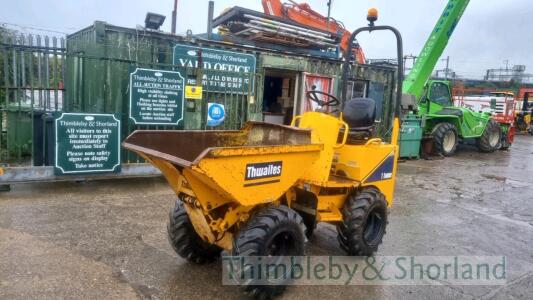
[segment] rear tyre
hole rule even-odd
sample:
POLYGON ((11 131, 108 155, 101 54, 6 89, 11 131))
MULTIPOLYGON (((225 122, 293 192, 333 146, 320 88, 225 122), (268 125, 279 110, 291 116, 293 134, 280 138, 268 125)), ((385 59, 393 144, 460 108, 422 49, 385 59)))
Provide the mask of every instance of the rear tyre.
MULTIPOLYGON (((303 256, 305 239, 304 235, 305 227, 300 215, 293 210, 285 206, 270 206, 254 215, 241 229, 235 237, 233 243, 232 256, 269 256, 273 257, 274 263, 283 263, 287 266, 286 273, 282 274, 274 274, 280 276, 274 277, 270 276, 268 280, 269 285, 259 284, 265 281, 266 274, 260 282, 255 278, 247 280, 243 283, 243 292, 248 295, 258 299, 269 299, 283 292, 285 286, 291 279, 290 274, 293 274, 292 264, 288 263, 282 259, 277 260, 276 257, 289 256, 303 256)), ((242 272, 246 272, 246 270, 239 270, 239 263, 237 263, 233 269, 237 269, 237 273, 242 272)), ((236 278, 240 278, 239 273, 236 278)))
POLYGON ((433 129, 432 134, 434 141, 435 148, 437 152, 445 156, 450 156, 454 154, 457 148, 458 142, 458 137, 457 128, 451 123, 444 122, 436 125, 433 129))
POLYGON ((197 264, 203 264, 213 262, 219 257, 222 250, 220 247, 206 242, 197 234, 188 216, 181 200, 177 200, 174 208, 170 212, 169 217, 169 221, 167 225, 168 238, 172 247, 177 254, 188 261, 197 264))
POLYGON ((501 129, 499 124, 493 120, 490 120, 487 124, 486 128, 481 137, 476 140, 477 146, 480 152, 490 153, 496 151, 500 147, 501 135, 501 129))
POLYGON ((368 188, 355 195, 349 196, 342 211, 343 217, 343 222, 337 227, 338 233, 338 240, 342 249, 346 251, 348 255, 355 256, 371 256, 378 250, 378 246, 382 243, 382 239, 386 232, 387 218, 387 203, 383 194, 374 188, 368 188))

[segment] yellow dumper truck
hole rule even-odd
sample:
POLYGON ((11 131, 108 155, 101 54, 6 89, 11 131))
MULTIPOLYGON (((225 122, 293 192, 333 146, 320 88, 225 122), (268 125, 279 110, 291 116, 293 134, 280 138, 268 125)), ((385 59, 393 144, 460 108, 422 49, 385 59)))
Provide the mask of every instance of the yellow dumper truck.
MULTIPOLYGON (((294 118, 292 127, 258 122, 249 122, 239 131, 160 131, 140 130, 133 133, 124 141, 123 146, 134 151, 161 170, 178 197, 176 204, 170 213, 168 234, 171 245, 179 255, 194 263, 204 263, 214 261, 224 249, 233 256, 304 256, 305 235, 310 236, 317 222, 326 222, 337 226, 339 243, 349 256, 370 256, 377 250, 385 233, 388 209, 392 205, 398 153, 399 115, 403 69, 401 36, 397 30, 388 26, 374 26, 374 17, 370 16, 371 25, 353 32, 352 42, 361 31, 391 30, 396 34, 398 45, 398 65, 396 87, 391 88, 394 94, 382 109, 389 112, 388 130, 377 130, 376 102, 369 98, 347 99, 347 84, 352 66, 350 55, 346 56, 343 67, 342 94, 341 101, 332 95, 316 91, 309 91, 308 97, 318 104, 319 109, 294 118)), ((246 292, 261 298, 268 298, 282 291, 286 282, 280 279, 275 285, 259 285, 251 279, 244 287, 246 292)))

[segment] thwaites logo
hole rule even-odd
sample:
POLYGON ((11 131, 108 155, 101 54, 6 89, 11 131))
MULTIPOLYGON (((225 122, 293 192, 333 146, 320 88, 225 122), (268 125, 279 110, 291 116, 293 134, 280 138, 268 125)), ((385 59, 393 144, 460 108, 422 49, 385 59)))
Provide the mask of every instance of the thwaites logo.
POLYGON ((251 164, 247 164, 245 174, 245 180, 252 180, 264 178, 276 177, 281 176, 282 170, 282 161, 278 161, 274 162, 259 163, 251 164))

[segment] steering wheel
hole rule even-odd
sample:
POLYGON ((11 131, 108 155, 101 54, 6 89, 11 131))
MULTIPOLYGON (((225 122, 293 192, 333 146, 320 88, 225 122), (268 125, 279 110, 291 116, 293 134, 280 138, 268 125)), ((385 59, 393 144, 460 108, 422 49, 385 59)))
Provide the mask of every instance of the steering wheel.
POLYGON ((334 96, 330 94, 324 92, 313 90, 307 92, 307 96, 314 102, 318 104, 319 106, 324 107, 324 106, 335 107, 339 105, 340 101, 334 96), (319 95, 322 95, 327 97, 327 101, 324 101, 319 99, 319 95))

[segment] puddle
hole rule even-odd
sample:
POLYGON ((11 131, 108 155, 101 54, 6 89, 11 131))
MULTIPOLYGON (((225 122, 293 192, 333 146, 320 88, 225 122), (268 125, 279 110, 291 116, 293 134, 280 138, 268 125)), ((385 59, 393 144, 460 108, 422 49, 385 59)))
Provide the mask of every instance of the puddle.
POLYGON ((532 184, 525 182, 509 179, 508 178, 505 182, 505 183, 510 185, 515 188, 529 187, 532 184))
POLYGON ((505 177, 495 175, 487 174, 482 174, 482 177, 489 179, 495 180, 498 181, 504 182, 508 179, 505 177))
POLYGON ((514 188, 520 188, 527 187, 531 186, 531 183, 516 180, 507 178, 506 177, 488 174, 482 174, 482 177, 489 179, 494 180, 505 183, 505 184, 510 186, 514 188))

